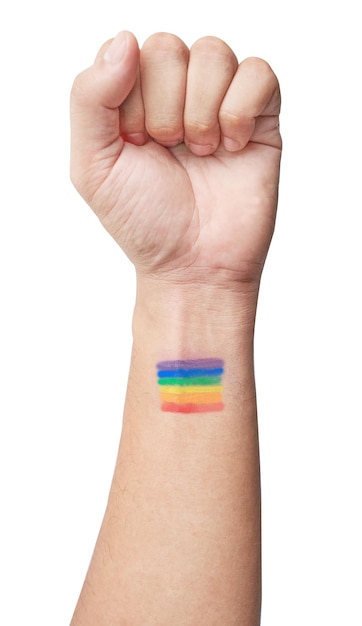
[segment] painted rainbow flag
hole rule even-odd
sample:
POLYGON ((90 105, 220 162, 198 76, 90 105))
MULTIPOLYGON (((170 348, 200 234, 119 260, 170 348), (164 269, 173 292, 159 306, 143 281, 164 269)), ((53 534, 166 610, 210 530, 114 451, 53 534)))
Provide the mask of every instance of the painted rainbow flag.
POLYGON ((157 364, 157 372, 162 411, 181 413, 195 413, 221 411, 224 407, 222 396, 222 376, 224 372, 224 360, 211 358, 207 359, 164 361, 157 364))

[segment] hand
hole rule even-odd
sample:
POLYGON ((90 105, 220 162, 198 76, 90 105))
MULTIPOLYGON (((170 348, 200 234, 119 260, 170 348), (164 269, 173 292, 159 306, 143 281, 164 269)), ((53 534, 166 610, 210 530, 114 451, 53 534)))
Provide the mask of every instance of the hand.
POLYGON ((93 66, 81 73, 74 82, 71 99, 72 140, 71 173, 73 183, 135 265, 139 274, 180 282, 194 281, 240 285, 259 282, 274 227, 277 201, 281 147, 279 128, 280 93, 277 79, 267 62, 251 57, 239 64, 233 51, 220 39, 204 36, 189 49, 177 36, 164 33, 152 35, 140 50, 132 33, 124 32, 102 47, 93 66))

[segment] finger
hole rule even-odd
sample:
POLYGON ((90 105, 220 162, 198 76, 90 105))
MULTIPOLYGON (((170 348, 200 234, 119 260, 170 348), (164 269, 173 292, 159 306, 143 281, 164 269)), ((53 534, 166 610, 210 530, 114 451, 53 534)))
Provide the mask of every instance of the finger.
POLYGON ((136 145, 144 145, 148 138, 147 132, 145 126, 145 114, 141 90, 140 75, 138 72, 135 84, 130 93, 120 108, 120 134, 123 138, 125 140, 136 145))
POLYGON ((174 146, 183 141, 183 116, 188 59, 189 51, 183 41, 174 35, 166 33, 157 33, 148 38, 141 49, 140 61, 141 75, 141 84, 145 113, 145 126, 149 135, 165 146, 174 146))
MULTIPOLYGON (((224 147, 231 152, 243 149, 254 134, 256 127, 256 120, 261 116, 272 118, 257 124, 257 128, 271 131, 277 129, 277 120, 280 109, 280 94, 278 80, 268 63, 258 58, 247 58, 240 64, 220 108, 219 119, 224 147)), ((278 137, 280 133, 273 133, 273 141, 278 137)))
POLYGON ((95 62, 101 61, 102 60, 104 55, 109 47, 113 40, 113 37, 102 44, 101 48, 99 49, 95 58, 95 62))
POLYGON ((71 94, 71 176, 74 184, 78 189, 84 184, 84 173, 89 165, 96 156, 104 162, 108 159, 111 168, 122 150, 123 142, 119 135, 119 107, 130 92, 136 79, 139 60, 138 44, 134 36, 128 32, 122 32, 108 45, 103 46, 93 66, 78 75, 74 82, 71 94))
POLYGON ((187 79, 187 86, 184 118, 185 136, 185 143, 192 152, 200 156, 213 153, 219 145, 220 137, 220 130, 218 118, 219 109, 222 101, 237 68, 237 60, 233 52, 226 43, 216 37, 204 37, 196 42, 191 48, 187 79))

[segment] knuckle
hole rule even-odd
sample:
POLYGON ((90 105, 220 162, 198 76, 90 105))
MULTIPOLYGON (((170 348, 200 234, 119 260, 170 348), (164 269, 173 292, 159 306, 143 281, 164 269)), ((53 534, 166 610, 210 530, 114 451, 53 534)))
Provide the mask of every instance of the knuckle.
POLYGON ((192 47, 192 50, 196 50, 200 51, 220 53, 227 53, 227 54, 231 53, 233 54, 228 44, 221 39, 217 37, 213 36, 205 36, 195 41, 192 47))
POLYGON ((242 62, 244 66, 249 68, 251 71, 255 71, 255 72, 267 74, 272 71, 270 66, 267 61, 259 57, 251 56, 252 57, 248 57, 242 62))
POLYGON ((191 49, 192 53, 196 53, 201 56, 211 57, 214 59, 220 58, 223 63, 230 65, 232 69, 236 69, 237 65, 237 59, 232 49, 222 39, 212 36, 206 36, 197 40, 193 45, 191 49))
POLYGON ((259 57, 247 57, 242 63, 243 66, 249 73, 258 77, 258 79, 270 85, 270 86, 278 87, 278 81, 276 76, 268 62, 263 59, 259 57))
POLYGON ((167 60, 171 55, 174 57, 183 57, 188 56, 188 49, 184 42, 177 36, 173 34, 165 32, 159 32, 151 35, 144 43, 142 47, 141 54, 147 57, 156 55, 159 57, 165 57, 167 60))

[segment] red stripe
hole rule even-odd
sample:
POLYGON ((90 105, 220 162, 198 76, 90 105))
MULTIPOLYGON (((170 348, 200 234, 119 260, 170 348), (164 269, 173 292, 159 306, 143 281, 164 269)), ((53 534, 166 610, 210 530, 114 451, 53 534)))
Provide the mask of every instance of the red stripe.
POLYGON ((221 402, 200 404, 202 403, 192 403, 180 404, 169 402, 163 402, 161 406, 161 411, 180 413, 194 413, 211 412, 220 411, 224 409, 224 404, 221 402))

